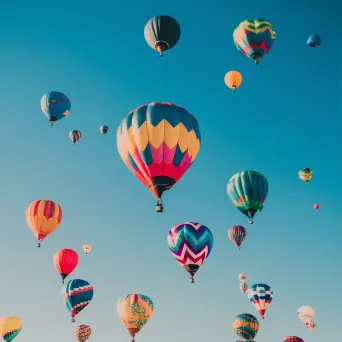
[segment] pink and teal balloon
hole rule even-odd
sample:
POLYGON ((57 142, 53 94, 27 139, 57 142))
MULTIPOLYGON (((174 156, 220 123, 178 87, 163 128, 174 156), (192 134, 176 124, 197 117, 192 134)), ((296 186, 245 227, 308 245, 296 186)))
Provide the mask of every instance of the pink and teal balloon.
POLYGON ((307 41, 307 45, 310 47, 318 47, 323 41, 323 39, 318 35, 314 34, 310 36, 307 41))
POLYGON ((238 248, 240 251, 240 247, 242 243, 245 239, 247 235, 247 231, 243 226, 235 225, 237 226, 232 226, 228 231, 228 235, 229 237, 238 248))

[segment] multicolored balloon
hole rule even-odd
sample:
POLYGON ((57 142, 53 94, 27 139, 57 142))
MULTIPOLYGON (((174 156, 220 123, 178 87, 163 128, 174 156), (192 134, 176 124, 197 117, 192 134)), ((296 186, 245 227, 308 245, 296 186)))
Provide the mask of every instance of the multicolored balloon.
POLYGON ((28 225, 36 237, 38 241, 38 247, 40 247, 42 241, 50 234, 57 229, 61 222, 62 218, 62 210, 60 206, 55 202, 50 200, 38 200, 33 202, 27 207, 26 212, 26 220, 28 225))
POLYGON ((313 208, 314 206, 314 209, 319 210, 320 206, 319 204, 314 204, 313 208))
POLYGON ((236 207, 245 215, 250 218, 249 224, 253 224, 253 218, 257 211, 262 211, 264 202, 267 196, 268 192, 268 183, 266 178, 260 173, 256 171, 242 171, 232 176, 228 183, 227 188, 228 195, 235 207, 236 207))
POLYGON ((242 273, 241 272, 238 276, 238 279, 241 281, 239 282, 244 282, 248 279, 247 278, 246 274, 242 273))
POLYGON ((228 235, 230 239, 238 248, 240 251, 240 247, 242 243, 245 239, 247 235, 247 230, 242 226, 236 225, 238 226, 232 226, 228 231, 228 235))
POLYGON ((53 257, 53 261, 54 265, 55 268, 62 278, 62 284, 64 284, 64 281, 67 276, 71 274, 78 264, 79 258, 78 253, 71 249, 61 249, 56 252, 53 257))
POLYGON ((18 336, 18 335, 22 329, 22 323, 20 319, 18 317, 14 316, 5 316, 0 319, 0 334, 4 340, 4 341, 9 342, 11 342, 14 338, 18 336))
POLYGON ((68 97, 64 94, 60 92, 54 91, 47 93, 43 95, 40 102, 41 104, 41 108, 44 114, 48 119, 50 123, 50 126, 53 126, 53 123, 63 118, 69 114, 71 107, 71 103, 68 97))
POLYGON ((232 91, 236 91, 237 88, 241 85, 242 81, 242 75, 237 71, 230 71, 225 75, 224 79, 225 83, 232 91))
POLYGON ((305 341, 301 338, 296 336, 288 336, 284 338, 283 341, 284 342, 303 342, 305 341))
POLYGON ((125 296, 118 299, 117 306, 117 312, 120 320, 121 320, 132 337, 132 342, 136 341, 135 340, 135 336, 145 325, 149 320, 151 318, 154 307, 152 300, 147 296, 140 294, 129 294, 125 296))
POLYGON ((92 246, 87 244, 83 245, 83 250, 85 253, 86 254, 90 253, 91 249, 92 251, 92 246))
POLYGON ((269 52, 273 45, 276 38, 276 34, 271 25, 271 24, 263 19, 256 19, 252 20, 246 20, 240 23, 233 33, 234 42, 238 50, 245 56, 255 61, 255 64, 259 64, 259 60, 269 52))
POLYGON ((80 131, 76 130, 73 130, 69 132, 69 137, 71 140, 73 144, 74 144, 82 138, 82 133, 80 131))
POLYGON ((165 15, 161 15, 151 18, 146 24, 144 30, 144 36, 146 41, 151 48, 159 52, 161 58, 163 56, 163 52, 170 49, 176 45, 179 40, 181 35, 181 31, 179 23, 173 18, 169 16, 165 15))
POLYGON ((298 173, 298 174, 300 178, 301 179, 306 183, 308 183, 311 178, 312 178, 312 174, 313 174, 312 170, 308 168, 305 168, 301 169, 298 173))
POLYGON ((214 241, 213 240, 213 236, 209 228, 199 223, 193 222, 185 222, 176 225, 170 229, 167 237, 167 241, 170 249, 177 262, 187 271, 190 276, 190 283, 194 283, 194 276, 200 267, 208 257, 212 249, 214 241))
POLYGON ((259 330, 259 323, 256 317, 250 314, 244 313, 243 314, 237 315, 233 321, 233 322, 232 326, 234 331, 238 336, 244 340, 248 341, 252 341, 257 334, 259 330))
POLYGON ((66 304, 67 308, 70 312, 71 316, 71 322, 75 322, 75 316, 81 312, 85 307, 89 305, 93 297, 93 288, 87 281, 80 279, 72 279, 67 282, 64 289, 63 294, 64 303, 66 304))
POLYGON ((250 301, 253 305, 259 312, 263 320, 266 311, 272 301, 273 297, 273 292, 270 286, 269 286, 265 284, 254 284, 248 291, 248 297, 250 301))
POLYGON ((74 332, 77 340, 80 342, 84 342, 90 337, 91 333, 91 329, 89 325, 80 325, 76 327, 74 332))
POLYGON ((311 47, 318 47, 323 41, 323 39, 318 35, 314 34, 310 36, 307 41, 307 45, 311 47))
POLYGON ((244 282, 242 283, 240 283, 240 289, 245 295, 245 293, 248 289, 248 284, 244 282))
POLYGON ((314 309, 308 306, 301 306, 297 311, 297 315, 300 320, 308 327, 309 323, 313 322, 314 321, 315 313, 314 309))
POLYGON ((108 126, 103 125, 103 126, 100 127, 100 131, 102 135, 105 135, 108 131, 109 130, 108 126))
POLYGON ((181 178, 190 167, 194 161, 198 153, 200 147, 201 137, 197 121, 187 110, 170 103, 161 103, 155 102, 150 104, 141 106, 130 112, 124 120, 120 123, 117 133, 117 145, 120 156, 128 168, 135 176, 157 199, 156 212, 163 212, 162 196, 164 192, 170 190, 181 178))

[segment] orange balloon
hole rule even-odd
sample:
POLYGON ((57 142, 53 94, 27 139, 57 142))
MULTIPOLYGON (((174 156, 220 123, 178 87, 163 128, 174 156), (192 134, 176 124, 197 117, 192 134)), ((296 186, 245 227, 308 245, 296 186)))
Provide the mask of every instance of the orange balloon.
POLYGON ((225 83, 227 86, 228 87, 234 91, 239 87, 242 82, 242 75, 237 71, 230 71, 225 75, 224 79, 225 83))
POLYGON ((40 247, 40 242, 44 240, 47 236, 57 229, 61 222, 62 218, 62 210, 60 206, 55 202, 48 200, 38 200, 33 202, 27 207, 26 212, 26 220, 28 225, 38 240, 38 247, 40 247))

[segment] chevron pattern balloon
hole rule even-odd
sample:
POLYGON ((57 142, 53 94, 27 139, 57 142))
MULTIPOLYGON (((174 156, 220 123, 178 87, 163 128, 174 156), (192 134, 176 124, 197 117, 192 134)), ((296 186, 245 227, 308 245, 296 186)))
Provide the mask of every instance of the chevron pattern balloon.
POLYGON ((120 124, 117 131, 117 148, 122 159, 128 168, 143 185, 160 201, 164 192, 170 189, 184 174, 192 164, 196 157, 200 147, 201 137, 197 120, 185 109, 170 103, 164 103, 155 102, 139 107, 129 113, 120 124))
POLYGON ((266 311, 270 304, 273 298, 273 292, 270 286, 269 286, 265 284, 254 284, 248 291, 248 297, 250 301, 253 305, 259 312, 263 320, 266 311))
POLYGON ((171 228, 168 234, 167 239, 170 250, 177 261, 191 276, 190 282, 194 284, 194 275, 209 255, 213 246, 213 236, 209 228, 199 223, 193 222, 187 222, 178 224, 171 228))
POLYGON ((233 33, 234 42, 237 48, 242 54, 251 59, 255 61, 256 64, 258 64, 260 59, 270 51, 276 38, 276 34, 271 25, 271 24, 263 19, 256 19, 252 20, 246 20, 240 23, 233 33))

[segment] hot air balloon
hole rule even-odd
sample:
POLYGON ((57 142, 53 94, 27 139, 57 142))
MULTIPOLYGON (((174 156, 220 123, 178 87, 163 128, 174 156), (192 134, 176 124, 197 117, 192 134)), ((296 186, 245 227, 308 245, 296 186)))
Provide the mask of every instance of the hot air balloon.
POLYGON ((259 64, 259 60, 270 51, 276 38, 276 34, 271 25, 271 24, 263 19, 255 19, 253 20, 246 20, 240 23, 233 33, 234 42, 238 50, 245 56, 255 61, 255 64, 259 64))
POLYGON ((314 206, 314 209, 319 210, 320 206, 319 204, 314 204, 313 208, 314 206))
POLYGON ((117 312, 120 320, 121 320, 132 337, 132 342, 136 341, 135 340, 135 336, 145 325, 149 320, 151 318, 154 307, 152 300, 147 296, 140 294, 129 294, 125 296, 118 299, 117 306, 117 312))
POLYGON ((61 222, 62 218, 62 209, 57 203, 50 200, 38 200, 33 202, 27 207, 26 212, 26 220, 28 225, 38 240, 38 247, 40 247, 41 242, 50 234, 57 229, 61 222))
POLYGON ((249 224, 253 224, 253 218, 257 211, 262 211, 264 202, 267 196, 268 192, 268 183, 266 178, 260 173, 256 171, 243 171, 232 176, 228 183, 227 188, 228 195, 235 207, 236 207, 245 215, 250 218, 249 224))
POLYGON ((62 279, 62 284, 64 284, 64 281, 67 276, 71 274, 78 264, 79 257, 77 253, 73 250, 69 249, 63 249, 59 250, 54 254, 53 259, 54 266, 58 273, 61 275, 62 279))
POLYGON ((247 278, 246 274, 242 273, 241 272, 238 276, 238 278, 240 281, 241 282, 245 282, 247 278))
POLYGON ((232 226, 228 231, 228 235, 229 237, 238 248, 240 251, 240 247, 242 243, 245 239, 247 235, 247 231, 243 226, 239 226, 232 226))
POLYGON ((64 302, 70 312, 71 316, 71 322, 75 322, 75 316, 81 312, 91 301, 93 297, 93 288, 87 281, 80 279, 72 279, 67 282, 63 292, 64 302))
POLYGON ((74 332, 77 340, 80 342, 84 342, 90 337, 91 333, 91 329, 89 325, 80 325, 76 327, 74 332))
POLYGON ((83 250, 85 253, 86 254, 87 254, 91 251, 92 247, 93 246, 89 245, 85 244, 84 246, 83 244, 83 250))
POLYGON ((73 130, 69 132, 69 136, 73 144, 74 144, 82 138, 82 135, 80 131, 76 130, 73 130))
POLYGON ((313 174, 312 170, 308 168, 305 168, 301 169, 298 173, 298 174, 300 178, 301 179, 306 183, 308 183, 311 178, 312 178, 312 174, 313 174))
POLYGON ((213 247, 213 236, 209 228, 199 223, 193 222, 186 222, 175 225, 168 233, 167 240, 170 249, 177 262, 190 274, 190 283, 194 283, 194 276, 200 267, 208 257, 213 247))
POLYGON ((321 44, 323 40, 319 35, 314 34, 310 36, 307 41, 307 45, 311 47, 317 47, 321 44))
POLYGON ((294 336, 288 336, 284 338, 283 341, 284 342, 304 342, 304 340, 302 338, 294 336))
POLYGON ((5 316, 0 319, 0 333, 5 342, 11 342, 20 332, 22 328, 22 324, 20 319, 18 317, 14 316, 5 316))
POLYGON ((244 313, 235 317, 235 318, 232 325, 234 331, 238 336, 244 340, 249 341, 251 342, 254 338, 258 332, 259 328, 259 323, 256 317, 250 314, 244 313))
POLYGON ((71 104, 69 98, 65 94, 56 91, 52 91, 47 93, 42 96, 41 101, 41 108, 44 114, 48 119, 50 123, 50 126, 53 126, 53 123, 63 118, 69 114, 71 108, 71 104))
POLYGON ((192 164, 196 157, 199 151, 201 138, 197 120, 185 109, 170 103, 161 103, 155 102, 150 104, 141 106, 130 112, 120 125, 117 132, 117 145, 120 156, 126 165, 135 176, 157 199, 156 212, 163 212, 163 204, 161 199, 164 192, 171 189, 175 184, 182 177, 192 164))
POLYGON ((308 327, 309 323, 314 321, 315 313, 315 312, 311 307, 307 306, 301 306, 297 311, 297 315, 300 320, 308 327))
POLYGON ((225 75, 224 80, 224 81, 227 86, 228 87, 234 91, 239 87, 242 82, 242 75, 237 71, 230 71, 225 75))
POLYGON ((270 286, 269 286, 265 284, 254 284, 248 291, 248 297, 250 301, 253 305, 259 312, 263 320, 266 311, 270 304, 273 298, 273 292, 270 286))
POLYGON ((313 321, 312 321, 308 323, 307 327, 310 331, 314 331, 316 328, 316 323, 313 321))
POLYGON ((244 294, 248 289, 248 284, 244 282, 242 283, 240 283, 240 289, 244 294))
POLYGON ((144 30, 144 36, 146 41, 151 48, 159 52, 161 58, 163 56, 163 52, 170 49, 176 45, 179 40, 181 35, 181 31, 179 23, 173 18, 169 16, 165 15, 161 15, 151 18, 146 24, 144 30))
POLYGON ((104 126, 104 125, 100 127, 100 131, 102 135, 105 135, 108 131, 109 130, 108 126, 104 126))

